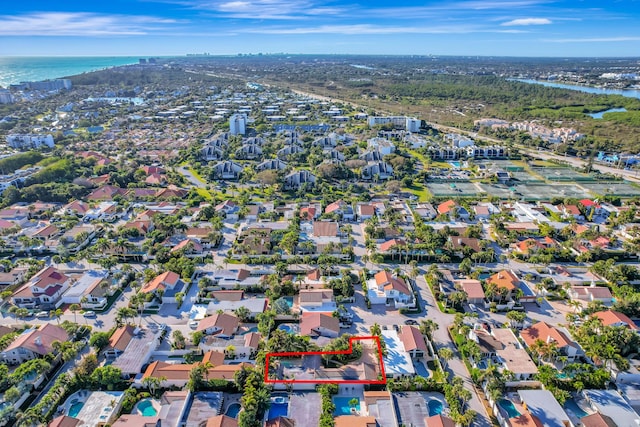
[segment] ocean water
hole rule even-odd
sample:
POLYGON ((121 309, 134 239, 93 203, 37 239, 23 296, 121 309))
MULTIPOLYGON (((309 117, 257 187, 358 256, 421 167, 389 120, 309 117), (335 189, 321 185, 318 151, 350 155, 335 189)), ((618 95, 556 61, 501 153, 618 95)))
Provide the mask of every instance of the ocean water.
POLYGON ((16 84, 25 81, 37 81, 60 78, 111 67, 138 63, 139 57, 0 57, 0 86, 7 87, 11 84, 16 84))

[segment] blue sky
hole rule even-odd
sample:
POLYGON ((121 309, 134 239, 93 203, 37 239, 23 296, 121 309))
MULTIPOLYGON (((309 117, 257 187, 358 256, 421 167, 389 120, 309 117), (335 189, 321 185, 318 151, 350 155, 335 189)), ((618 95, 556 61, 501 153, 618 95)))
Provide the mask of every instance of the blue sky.
POLYGON ((356 1, 304 0, 63 0, 24 0, 20 1, 3 1, 0 13, 0 56, 101 55, 177 55, 206 52, 213 54, 261 53, 318 53, 537 56, 640 56, 640 0, 558 0, 472 0, 400 1, 363 0, 356 1))

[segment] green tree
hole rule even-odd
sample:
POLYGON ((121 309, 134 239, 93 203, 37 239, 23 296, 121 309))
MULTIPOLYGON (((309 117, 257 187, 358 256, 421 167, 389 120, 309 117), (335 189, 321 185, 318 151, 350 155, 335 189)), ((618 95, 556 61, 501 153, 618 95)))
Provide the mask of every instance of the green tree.
POLYGON ((108 332, 96 332, 91 335, 89 342, 91 347, 95 348, 97 352, 101 351, 109 345, 110 335, 108 332))

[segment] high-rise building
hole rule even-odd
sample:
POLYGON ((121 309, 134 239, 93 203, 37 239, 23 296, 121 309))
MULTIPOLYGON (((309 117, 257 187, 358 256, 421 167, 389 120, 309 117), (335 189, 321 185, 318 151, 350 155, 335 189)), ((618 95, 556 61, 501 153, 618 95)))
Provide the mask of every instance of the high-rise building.
POLYGON ((0 104, 8 104, 13 103, 13 97, 9 91, 5 89, 0 89, 0 104))
POLYGON ((43 135, 45 134, 12 134, 6 136, 6 141, 9 146, 13 148, 22 149, 35 149, 43 147, 54 148, 54 140, 51 134, 43 135))

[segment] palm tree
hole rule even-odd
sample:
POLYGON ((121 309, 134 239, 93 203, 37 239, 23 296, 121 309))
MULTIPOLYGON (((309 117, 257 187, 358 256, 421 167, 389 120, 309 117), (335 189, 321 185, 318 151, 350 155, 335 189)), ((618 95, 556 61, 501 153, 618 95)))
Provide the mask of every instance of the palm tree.
POLYGON ((449 361, 453 358, 454 354, 454 353, 451 349, 446 347, 443 347, 438 350, 438 355, 440 359, 441 362, 444 362, 443 370, 446 370, 446 366, 447 366, 449 361))

